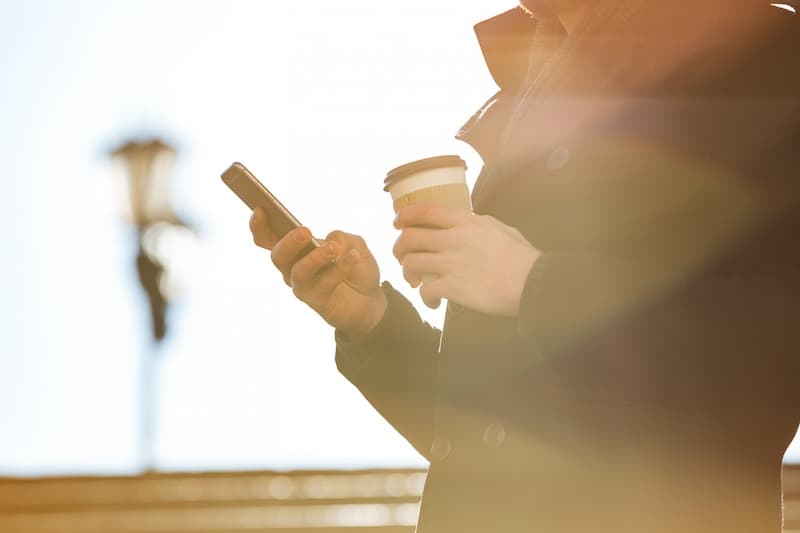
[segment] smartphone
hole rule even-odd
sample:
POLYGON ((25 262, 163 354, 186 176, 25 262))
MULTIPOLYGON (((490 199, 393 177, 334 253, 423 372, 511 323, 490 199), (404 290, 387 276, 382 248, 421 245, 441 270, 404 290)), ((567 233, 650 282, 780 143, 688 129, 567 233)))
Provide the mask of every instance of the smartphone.
MULTIPOLYGON (((241 163, 235 162, 221 175, 223 182, 252 210, 259 206, 266 212, 271 228, 280 239, 293 229, 302 225, 281 202, 241 163)), ((312 237, 310 244, 301 252, 305 254, 320 246, 319 242, 312 237)))

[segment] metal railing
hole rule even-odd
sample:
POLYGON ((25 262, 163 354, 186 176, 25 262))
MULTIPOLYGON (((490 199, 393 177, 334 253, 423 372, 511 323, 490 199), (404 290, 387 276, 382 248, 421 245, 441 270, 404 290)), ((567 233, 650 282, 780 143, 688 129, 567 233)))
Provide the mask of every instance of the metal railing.
MULTIPOLYGON (((413 533, 426 472, 418 470, 361 470, 353 471, 244 472, 240 473, 154 474, 131 477, 85 477, 22 479, 0 479, 0 533, 168 533, 277 532, 308 533, 325 531, 331 533, 413 533)), ((785 532, 800 533, 800 465, 786 467, 784 473, 785 532)))

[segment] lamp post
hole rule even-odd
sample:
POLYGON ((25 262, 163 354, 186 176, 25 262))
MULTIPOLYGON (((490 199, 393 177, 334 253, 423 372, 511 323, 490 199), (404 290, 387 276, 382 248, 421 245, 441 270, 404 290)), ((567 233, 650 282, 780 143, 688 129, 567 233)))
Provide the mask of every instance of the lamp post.
POLYGON ((189 228, 173 211, 170 201, 170 181, 176 153, 175 149, 160 139, 153 138, 145 140, 134 140, 126 142, 111 152, 112 160, 121 163, 127 178, 129 221, 135 228, 137 253, 135 262, 140 284, 145 293, 149 305, 152 337, 151 341, 152 350, 142 357, 140 373, 140 459, 145 471, 154 469, 155 459, 154 455, 157 438, 157 393, 159 356, 159 348, 167 333, 167 312, 171 295, 167 285, 168 265, 164 264, 159 244, 168 232, 179 230, 186 232, 189 228))

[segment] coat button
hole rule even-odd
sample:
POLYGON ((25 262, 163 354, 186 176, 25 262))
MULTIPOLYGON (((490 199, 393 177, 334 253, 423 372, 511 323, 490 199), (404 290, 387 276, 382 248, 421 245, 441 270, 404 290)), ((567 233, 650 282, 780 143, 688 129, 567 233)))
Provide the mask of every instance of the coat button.
POLYGON ((494 449, 498 448, 503 445, 506 439, 506 431, 503 425, 498 423, 488 424, 484 431, 483 441, 487 448, 494 449))
POLYGON ((464 306, 454 302, 448 302, 447 313, 456 316, 462 314, 464 311, 464 306))
POLYGON ((452 450, 452 442, 448 438, 441 436, 434 438, 431 448, 431 456, 432 460, 441 461, 445 460, 450 454, 452 450))
POLYGON ((571 156, 569 149, 565 147, 558 147, 549 154, 547 161, 547 168, 554 171, 562 169, 569 163, 571 156))

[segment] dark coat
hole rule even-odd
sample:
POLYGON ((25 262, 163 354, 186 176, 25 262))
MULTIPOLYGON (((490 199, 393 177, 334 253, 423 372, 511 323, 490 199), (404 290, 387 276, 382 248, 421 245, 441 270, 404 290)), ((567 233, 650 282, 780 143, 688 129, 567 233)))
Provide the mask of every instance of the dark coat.
POLYGON ((515 58, 512 38, 526 39, 532 22, 517 9, 477 26, 486 59, 502 91, 460 134, 480 151, 486 163, 473 195, 474 210, 518 228, 543 254, 527 278, 519 320, 487 316, 450 302, 442 334, 421 321, 409 303, 386 283, 390 310, 368 340, 356 346, 337 334, 337 365, 368 399, 431 463, 420 515, 419 533, 492 531, 595 532, 779 532, 781 527, 781 460, 800 419, 800 97, 798 18, 764 4, 771 29, 746 47, 713 46, 686 59, 671 74, 637 92, 578 93, 542 101, 517 129, 527 144, 524 157, 511 164, 496 155, 491 141, 513 107, 515 58), (578 127, 547 127, 565 116, 582 115, 581 106, 596 114, 578 127))

